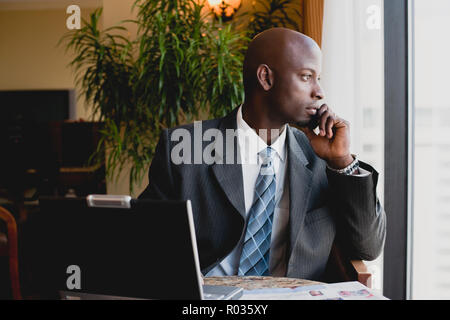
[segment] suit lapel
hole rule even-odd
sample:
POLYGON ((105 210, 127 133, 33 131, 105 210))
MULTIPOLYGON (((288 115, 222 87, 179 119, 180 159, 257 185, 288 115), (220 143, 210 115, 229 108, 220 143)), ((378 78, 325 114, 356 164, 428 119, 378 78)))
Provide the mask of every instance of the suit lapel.
POLYGON ((242 171, 240 165, 215 164, 212 166, 212 170, 219 184, 229 200, 244 218, 245 216, 245 206, 243 190, 242 179, 242 171))
MULTIPOLYGON (((235 108, 232 112, 223 119, 218 129, 222 132, 223 142, 223 146, 222 153, 218 158, 222 158, 222 163, 214 163, 211 167, 213 173, 222 189, 229 200, 242 216, 245 217, 245 206, 242 171, 241 165, 235 161, 233 164, 226 164, 226 130, 231 129, 235 130, 237 127, 236 119, 238 108, 235 108)), ((234 158, 239 157, 238 150, 239 152, 237 138, 234 144, 234 158)))
POLYGON ((289 251, 288 258, 292 257, 291 256, 292 249, 295 245, 296 239, 301 228, 305 217, 305 213, 308 206, 308 201, 311 190, 312 171, 307 166, 309 163, 302 149, 291 128, 288 126, 287 144, 288 146, 288 161, 289 183, 289 206, 290 210, 289 237, 289 251))

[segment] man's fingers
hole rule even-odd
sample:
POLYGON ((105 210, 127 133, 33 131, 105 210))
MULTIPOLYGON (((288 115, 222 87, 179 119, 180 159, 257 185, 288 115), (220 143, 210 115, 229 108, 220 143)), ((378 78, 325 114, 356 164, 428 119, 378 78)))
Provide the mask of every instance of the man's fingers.
POLYGON ((328 110, 329 110, 329 108, 327 104, 324 104, 319 108, 317 113, 318 117, 321 117, 322 114, 328 110))
POLYGON ((320 135, 322 136, 326 136, 326 124, 328 119, 331 115, 329 111, 328 110, 324 112, 323 112, 320 118, 319 123, 320 135))
POLYGON ((333 136, 333 130, 332 130, 334 125, 336 121, 336 120, 334 116, 329 116, 326 123, 326 128, 327 136, 330 140, 333 136))
MULTIPOLYGON (((326 116, 326 113, 329 109, 327 104, 323 104, 319 109, 317 112, 317 116, 319 120, 319 127, 320 133, 318 133, 322 136, 325 136, 325 126, 324 128, 325 123, 323 117, 324 116, 326 116)), ((326 122, 326 117, 325 120, 326 122)))
POLYGON ((336 121, 336 116, 332 110, 325 104, 323 104, 319 109, 317 114, 319 118, 319 128, 320 132, 319 135, 325 137, 325 136, 330 139, 333 137, 333 126, 335 125, 336 121))

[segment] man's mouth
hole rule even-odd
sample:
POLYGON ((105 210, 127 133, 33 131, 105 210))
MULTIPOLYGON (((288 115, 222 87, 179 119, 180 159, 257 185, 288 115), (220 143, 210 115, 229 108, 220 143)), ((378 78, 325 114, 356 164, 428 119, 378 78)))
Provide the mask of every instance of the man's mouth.
POLYGON ((318 108, 313 107, 310 107, 306 108, 306 111, 308 114, 313 116, 317 114, 318 108))

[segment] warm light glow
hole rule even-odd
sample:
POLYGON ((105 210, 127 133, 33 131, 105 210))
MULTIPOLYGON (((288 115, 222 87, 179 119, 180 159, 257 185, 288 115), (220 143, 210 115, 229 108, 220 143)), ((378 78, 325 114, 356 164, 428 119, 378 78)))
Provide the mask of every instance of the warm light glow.
POLYGON ((221 0, 208 0, 210 6, 212 7, 220 5, 220 3, 223 1, 221 0))
POLYGON ((230 19, 241 5, 241 0, 208 0, 209 6, 216 16, 224 18, 228 18, 230 19))

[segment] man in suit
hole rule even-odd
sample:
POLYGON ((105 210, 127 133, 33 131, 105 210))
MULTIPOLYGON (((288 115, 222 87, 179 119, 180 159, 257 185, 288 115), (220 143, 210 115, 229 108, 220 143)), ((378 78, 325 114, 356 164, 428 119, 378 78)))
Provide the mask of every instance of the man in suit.
POLYGON ((249 46, 244 63, 245 102, 224 118, 205 121, 163 131, 149 171, 149 184, 139 198, 192 200, 192 204, 201 268, 204 275, 267 275, 320 280, 326 267, 332 245, 336 241, 350 259, 374 260, 382 252, 385 236, 385 215, 376 196, 377 172, 370 166, 360 161, 350 153, 349 124, 335 115, 327 105, 320 102, 325 97, 319 82, 321 70, 321 50, 312 39, 300 33, 282 28, 273 28, 255 37, 249 46), (297 124, 301 131, 287 124, 297 124), (204 156, 209 154, 209 159, 205 161, 204 156), (318 125, 318 131, 311 130, 318 125))

